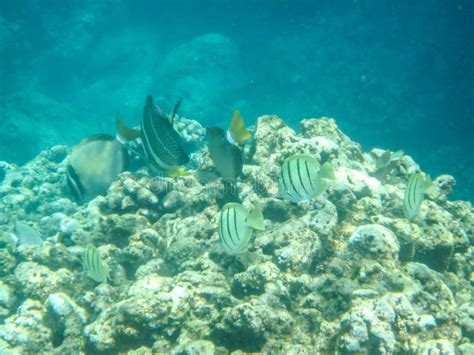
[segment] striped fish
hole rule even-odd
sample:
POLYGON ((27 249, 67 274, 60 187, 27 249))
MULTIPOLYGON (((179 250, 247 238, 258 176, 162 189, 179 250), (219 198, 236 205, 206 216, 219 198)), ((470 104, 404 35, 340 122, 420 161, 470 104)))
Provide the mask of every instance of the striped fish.
POLYGON ((99 252, 96 247, 89 243, 85 248, 82 257, 82 261, 84 270, 90 278, 97 282, 101 283, 105 283, 109 277, 109 270, 108 266, 101 257, 99 252))
POLYGON ((412 220, 417 214, 420 208, 424 198, 424 194, 427 188, 431 185, 431 181, 429 177, 426 177, 420 173, 416 173, 411 175, 408 182, 404 195, 403 206, 403 210, 404 214, 407 219, 412 220))
POLYGON ((263 216, 259 208, 255 208, 249 212, 241 204, 235 203, 227 203, 222 209, 220 213, 218 230, 219 232, 220 242, 226 252, 230 254, 236 254, 244 251, 247 246, 254 229, 260 230, 264 230, 263 216))
POLYGON ((158 107, 154 105, 151 94, 147 98, 143 113, 141 124, 141 137, 143 146, 147 160, 153 163, 161 169, 165 171, 171 171, 182 165, 186 164, 190 160, 182 147, 180 136, 173 127, 173 124, 168 116, 161 111, 158 107))
POLYGON ((329 163, 325 163, 321 168, 316 159, 308 155, 298 154, 286 159, 282 165, 279 180, 279 188, 278 197, 280 197, 296 203, 307 201, 320 195, 325 189, 327 185, 326 179, 335 179, 332 167, 329 163))

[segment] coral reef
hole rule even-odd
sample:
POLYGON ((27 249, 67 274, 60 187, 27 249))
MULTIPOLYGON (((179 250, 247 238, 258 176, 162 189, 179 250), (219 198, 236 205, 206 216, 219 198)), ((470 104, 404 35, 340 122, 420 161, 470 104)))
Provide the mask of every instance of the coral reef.
MULTIPOLYGON (((125 352, 187 354, 223 354, 249 352, 276 353, 454 353, 470 354, 474 340, 473 273, 474 208, 468 202, 448 200, 456 181, 446 174, 437 178, 417 217, 410 221, 403 217, 403 194, 409 174, 420 171, 420 167, 408 156, 404 156, 382 183, 372 176, 379 151, 367 152, 340 131, 332 118, 304 119, 298 134, 277 116, 262 116, 257 121, 253 139, 246 148, 243 175, 237 182, 238 197, 246 207, 261 206, 265 220, 265 230, 254 233, 247 252, 230 256, 218 245, 217 218, 226 198, 221 182, 198 173, 172 178, 151 176, 144 170, 122 173, 104 196, 99 196, 85 206, 75 204, 66 187, 65 170, 68 147, 57 146, 43 152, 21 168, 0 163, 4 176, 0 189, 0 226, 5 233, 10 233, 16 220, 27 221, 46 238, 42 246, 24 245, 14 248, 5 246, 1 249, 0 298, 0 352, 111 353, 125 352), (322 163, 329 161, 335 168, 336 179, 319 198, 298 205, 277 198, 279 168, 283 160, 296 153, 310 154, 322 163), (87 242, 96 245, 110 270, 110 282, 99 284, 90 279, 82 269, 80 257, 87 242)), ((202 173, 212 165, 202 141, 202 129, 181 118, 177 123, 191 141, 200 141, 194 162, 202 173)))

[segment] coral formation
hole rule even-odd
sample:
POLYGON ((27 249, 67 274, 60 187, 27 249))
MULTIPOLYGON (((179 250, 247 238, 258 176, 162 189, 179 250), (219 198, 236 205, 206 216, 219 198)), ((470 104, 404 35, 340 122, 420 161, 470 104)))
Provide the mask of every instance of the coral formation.
MULTIPOLYGON (((470 353, 474 339, 473 272, 474 209, 469 202, 448 200, 455 180, 446 174, 435 179, 434 191, 427 195, 416 218, 410 221, 403 216, 403 194, 409 175, 421 169, 409 156, 403 156, 383 183, 371 176, 379 152, 365 152, 338 129, 334 120, 327 118, 302 120, 299 134, 275 116, 263 116, 258 119, 253 138, 245 152, 243 175, 237 182, 238 197, 246 208, 259 205, 265 219, 265 230, 254 234, 246 251, 238 255, 229 255, 220 247, 217 228, 219 212, 226 200, 220 181, 197 174, 177 177, 153 177, 143 170, 122 173, 104 196, 99 196, 86 205, 78 206, 67 191, 65 169, 69 149, 64 146, 52 147, 22 167, 0 164, 5 175, 0 190, 0 225, 4 233, 10 233, 16 220, 27 221, 45 237, 43 245, 4 246, 0 251, 0 319, 0 350, 30 353, 114 353, 123 352, 189 354, 220 354, 250 352, 277 353, 456 353, 470 353), (336 178, 319 198, 298 204, 276 198, 280 165, 287 158, 296 153, 313 155, 320 163, 329 162, 334 166, 336 178), (87 243, 96 244, 110 271, 110 282, 100 284, 87 277, 79 260, 87 243)), ((182 119, 178 125, 199 148, 192 163, 201 171, 209 170, 212 164, 202 142, 202 128, 182 119)))

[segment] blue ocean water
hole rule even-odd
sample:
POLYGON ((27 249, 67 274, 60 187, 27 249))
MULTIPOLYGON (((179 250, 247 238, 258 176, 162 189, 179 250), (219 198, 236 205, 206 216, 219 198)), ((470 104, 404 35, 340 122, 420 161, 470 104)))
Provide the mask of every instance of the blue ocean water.
POLYGON ((378 147, 394 150, 403 149, 418 162, 423 170, 435 176, 446 172, 456 177, 458 184, 454 197, 473 200, 474 177, 473 133, 474 128, 474 3, 468 0, 458 1, 427 0, 423 1, 350 1, 214 0, 118 1, 0 0, 0 159, 21 164, 32 158, 42 149, 57 144, 73 145, 88 135, 99 132, 114 133, 115 112, 120 112, 129 125, 138 124, 145 96, 152 92, 160 106, 168 110, 179 96, 183 99, 181 115, 199 120, 204 126, 219 125, 226 128, 233 111, 238 108, 249 124, 262 114, 277 114, 296 128, 302 118, 327 116, 334 117, 344 132, 367 149, 378 147))

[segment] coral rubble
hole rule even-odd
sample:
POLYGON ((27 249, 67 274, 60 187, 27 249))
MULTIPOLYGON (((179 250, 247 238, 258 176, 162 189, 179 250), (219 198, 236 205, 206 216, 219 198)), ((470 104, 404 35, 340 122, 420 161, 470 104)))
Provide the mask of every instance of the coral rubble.
MULTIPOLYGON (((299 134, 275 116, 262 116, 257 121, 253 139, 245 151, 243 175, 237 182, 238 197, 246 207, 260 206, 265 219, 265 230, 254 233, 247 251, 239 255, 228 255, 218 244, 217 218, 225 199, 220 181, 197 174, 172 178, 150 176, 144 171, 122 173, 104 196, 99 196, 86 205, 78 206, 67 191, 65 169, 68 147, 58 146, 44 152, 21 168, 0 163, 4 176, 0 189, 0 225, 2 229, 0 300, 0 352, 50 353, 127 353, 220 354, 250 352, 275 353, 429 353, 435 349, 441 353, 470 353, 474 339, 473 276, 474 209, 470 203, 447 199, 455 183, 452 177, 444 175, 434 180, 434 191, 427 195, 416 218, 410 221, 403 217, 403 194, 409 174, 420 171, 420 167, 408 156, 403 157, 382 183, 372 176, 379 151, 365 152, 338 129, 334 120, 326 118, 302 120, 299 134), (334 166, 336 178, 319 198, 299 204, 277 199, 279 167, 285 159, 296 153, 313 155, 320 163, 329 162, 334 166), (110 271, 110 282, 99 284, 87 277, 80 262, 83 249, 89 242, 97 246, 110 271), (45 240, 41 246, 25 245, 13 247, 6 240, 16 220, 27 221, 43 235, 45 240)), ((200 139, 194 161, 203 172, 212 164, 200 139)), ((201 127, 197 125, 198 132, 188 131, 190 142, 202 136, 201 127)))

